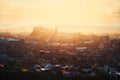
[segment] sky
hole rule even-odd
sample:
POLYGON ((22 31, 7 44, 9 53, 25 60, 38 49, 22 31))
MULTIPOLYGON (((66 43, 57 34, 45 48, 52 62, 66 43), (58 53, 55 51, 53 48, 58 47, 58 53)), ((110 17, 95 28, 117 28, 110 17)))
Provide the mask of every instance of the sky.
MULTIPOLYGON (((22 26, 26 26, 26 29, 28 29, 28 31, 32 30, 33 26, 45 26, 53 28, 57 26, 57 27, 60 31, 71 32, 80 32, 78 31, 85 32, 110 32, 119 32, 120 30, 120 0, 0 0, 0 28, 16 28, 22 26)), ((22 30, 24 29, 18 29, 18 31, 22 30)))

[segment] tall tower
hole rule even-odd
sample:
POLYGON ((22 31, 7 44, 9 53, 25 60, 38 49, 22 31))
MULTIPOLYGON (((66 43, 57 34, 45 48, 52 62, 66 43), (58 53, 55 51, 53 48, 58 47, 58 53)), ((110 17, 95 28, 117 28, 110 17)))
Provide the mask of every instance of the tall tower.
POLYGON ((57 27, 55 27, 55 35, 57 35, 58 31, 57 27))

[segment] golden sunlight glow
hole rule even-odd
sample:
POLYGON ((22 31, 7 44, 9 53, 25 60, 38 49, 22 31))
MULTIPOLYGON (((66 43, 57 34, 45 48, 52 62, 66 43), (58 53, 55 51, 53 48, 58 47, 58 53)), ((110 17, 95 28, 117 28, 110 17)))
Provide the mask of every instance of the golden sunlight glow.
MULTIPOLYGON (((0 0, 0 27, 14 27, 26 25, 30 25, 32 26, 36 25, 53 27, 57 26, 61 31, 70 32, 76 32, 74 31, 81 32, 100 32, 103 30, 98 30, 97 27, 100 28, 100 27, 105 28, 103 27, 108 27, 107 30, 109 27, 118 27, 117 29, 120 29, 120 7, 120 0, 0 0), (92 27, 93 28, 94 25, 94 29, 89 29, 92 27)), ((30 29, 33 29, 28 27, 26 27, 30 29)), ((116 29, 114 30, 115 32, 116 30, 116 29)))

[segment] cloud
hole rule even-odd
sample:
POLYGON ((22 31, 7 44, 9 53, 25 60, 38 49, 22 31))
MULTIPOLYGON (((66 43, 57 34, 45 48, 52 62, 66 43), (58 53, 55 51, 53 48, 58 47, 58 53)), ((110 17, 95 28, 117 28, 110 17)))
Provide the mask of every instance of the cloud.
POLYGON ((4 1, 0 0, 0 19, 2 15, 3 14, 1 14, 3 10, 3 2, 4 1))
POLYGON ((113 14, 118 21, 120 22, 120 8, 119 8, 114 12, 113 13, 113 14))
POLYGON ((119 7, 118 14, 119 19, 120 17, 120 9, 119 7))
POLYGON ((32 0, 0 0, 0 21, 10 22, 23 21, 28 21, 28 23, 35 22, 39 22, 47 24, 53 24, 70 25, 92 25, 99 25, 103 23, 104 26, 104 21, 108 23, 115 22, 116 20, 117 22, 120 17, 120 10, 118 10, 118 7, 120 4, 117 3, 119 3, 118 1, 120 0, 73 0, 75 1, 71 0, 34 0, 36 1, 32 0))

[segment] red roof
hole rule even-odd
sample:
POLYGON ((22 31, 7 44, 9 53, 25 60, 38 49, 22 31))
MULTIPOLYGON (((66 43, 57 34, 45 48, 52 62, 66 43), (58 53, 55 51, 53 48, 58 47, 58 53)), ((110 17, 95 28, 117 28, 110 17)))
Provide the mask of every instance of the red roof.
POLYGON ((98 48, 98 44, 93 44, 85 46, 90 49, 97 49, 98 48))
POLYGON ((105 43, 107 44, 104 44, 104 48, 111 48, 113 46, 109 43, 105 43))

